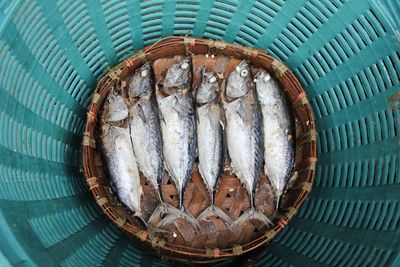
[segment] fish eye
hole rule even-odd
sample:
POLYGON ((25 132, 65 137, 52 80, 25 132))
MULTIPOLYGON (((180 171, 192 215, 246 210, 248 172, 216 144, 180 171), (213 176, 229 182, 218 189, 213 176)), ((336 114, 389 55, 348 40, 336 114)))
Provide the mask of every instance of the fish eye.
POLYGON ((265 83, 266 82, 269 81, 271 78, 272 77, 268 74, 266 75, 265 75, 263 79, 265 83))
POLYGON ((141 73, 141 77, 146 77, 148 75, 148 71, 147 70, 143 70, 141 73))
POLYGON ((189 64, 185 62, 185 64, 184 62, 181 66, 181 68, 185 70, 188 69, 189 65, 189 64))
POLYGON ((244 77, 248 75, 248 70, 247 69, 243 69, 240 73, 241 76, 244 77))
POLYGON ((209 83, 213 83, 217 80, 215 76, 212 76, 208 81, 209 83))

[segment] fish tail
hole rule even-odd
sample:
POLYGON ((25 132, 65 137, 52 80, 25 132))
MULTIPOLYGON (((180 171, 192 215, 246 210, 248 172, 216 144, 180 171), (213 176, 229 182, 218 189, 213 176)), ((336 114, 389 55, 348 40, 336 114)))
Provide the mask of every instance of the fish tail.
POLYGON ((198 221, 188 212, 187 212, 183 209, 180 210, 176 209, 167 216, 159 223, 158 227, 163 227, 166 225, 170 224, 179 218, 183 218, 185 220, 195 228, 198 230, 200 229, 200 225, 198 221))
POLYGON ((232 220, 223 210, 218 207, 212 205, 205 210, 196 218, 198 222, 212 216, 215 216, 225 221, 226 222, 226 226, 231 230, 232 220))
POLYGON ((251 208, 241 215, 238 219, 233 222, 233 227, 236 228, 240 227, 241 226, 247 221, 253 219, 259 220, 260 221, 267 225, 273 225, 272 221, 268 218, 265 214, 255 210, 254 208, 251 208))
POLYGON ((151 215, 149 219, 148 220, 148 224, 152 225, 156 223, 158 219, 162 218, 163 214, 164 214, 163 203, 159 205, 158 205, 151 215))
POLYGON ((174 207, 169 204, 163 203, 157 206, 157 207, 150 217, 148 221, 148 224, 155 225, 156 223, 156 227, 163 227, 173 222, 177 219, 179 218, 183 218, 197 229, 200 229, 200 225, 196 219, 188 212, 182 209, 178 209, 174 207), (158 223, 156 222, 159 221, 158 223))
POLYGON ((166 216, 170 214, 174 214, 180 212, 180 211, 169 204, 162 202, 160 202, 160 203, 153 212, 149 219, 148 220, 148 224, 152 225, 156 224, 158 220, 163 220, 166 216))
POLYGON ((149 226, 148 224, 143 218, 141 211, 135 211, 133 214, 134 217, 138 218, 141 223, 142 223, 144 227, 148 228, 149 226))
POLYGON ((200 229, 200 225, 198 221, 193 216, 190 212, 186 212, 184 208, 181 211, 181 217, 182 215, 184 219, 185 218, 187 222, 188 222, 197 229, 200 229))

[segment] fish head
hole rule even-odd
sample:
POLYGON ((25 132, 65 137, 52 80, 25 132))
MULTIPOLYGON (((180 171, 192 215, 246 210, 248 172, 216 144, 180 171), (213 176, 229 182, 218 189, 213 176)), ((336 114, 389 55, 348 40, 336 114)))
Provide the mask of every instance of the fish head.
POLYGON ((214 100, 218 97, 220 87, 217 75, 215 72, 207 72, 204 66, 201 70, 201 83, 198 88, 196 94, 196 102, 199 104, 204 104, 210 102, 214 100))
POLYGON ((131 78, 129 82, 128 95, 129 99, 140 97, 151 92, 154 82, 154 76, 153 72, 152 65, 150 62, 146 62, 148 63, 143 64, 140 68, 136 69, 131 78))
POLYGON ((110 121, 108 122, 113 122, 122 120, 128 117, 128 108, 121 93, 122 90, 117 90, 119 89, 112 88, 110 92, 108 93, 105 104, 106 105, 105 109, 107 112, 107 116, 106 120, 110 121))
POLYGON ((170 89, 182 89, 189 88, 192 82, 192 62, 191 57, 186 57, 182 60, 177 62, 170 66, 166 73, 163 85, 164 89, 167 93, 170 89))
POLYGON ((257 73, 254 78, 257 83, 268 83, 271 79, 271 77, 269 73, 265 70, 264 69, 260 69, 257 73))
POLYGON ((272 78, 270 74, 265 70, 264 69, 260 69, 256 75, 254 80, 256 89, 257 96, 260 101, 262 105, 272 106, 275 102, 276 97, 276 90, 274 90, 274 86, 278 86, 276 82, 272 78))
POLYGON ((250 91, 251 87, 252 80, 251 76, 251 72, 250 68, 249 63, 247 60, 243 60, 240 64, 236 66, 229 76, 228 79, 226 87, 226 96, 230 98, 237 98, 241 97, 245 95, 250 91))

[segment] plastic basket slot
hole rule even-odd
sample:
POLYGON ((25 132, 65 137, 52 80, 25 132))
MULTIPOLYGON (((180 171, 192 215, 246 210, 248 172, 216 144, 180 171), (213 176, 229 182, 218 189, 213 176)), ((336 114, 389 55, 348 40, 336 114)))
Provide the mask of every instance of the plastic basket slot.
POLYGON ((111 226, 107 226, 100 230, 100 232, 88 239, 88 241, 84 243, 72 254, 62 262, 61 261, 61 266, 75 266, 81 264, 92 266, 99 266, 103 262, 115 243, 118 237, 115 230, 111 226))
MULTIPOLYGON (((11 57, 7 50, 2 54, 6 57, 0 60, 4 60, 1 65, 6 69, 9 61, 11 65, 10 64, 9 70, 15 70, 16 77, 19 77, 11 83, 7 82, 9 80, 5 79, 1 82, 2 90, 6 90, 10 94, 20 103, 27 109, 31 111, 37 115, 37 120, 44 120, 40 116, 47 117, 50 122, 62 127, 67 131, 71 131, 63 125, 66 122, 60 122, 57 118, 63 114, 67 113, 72 115, 71 111, 67 109, 52 97, 48 94, 46 92, 43 88, 39 87, 39 84, 28 76, 26 72, 22 70, 18 63, 11 57), (37 110, 40 105, 34 106, 33 105, 40 97, 45 97, 46 99, 50 99, 54 104, 50 108, 48 112, 51 112, 48 114, 59 114, 58 117, 50 117, 43 114, 42 112, 48 110, 37 110), (20 89, 18 94, 12 89, 16 89, 20 89), (42 96, 38 93, 41 92, 42 96)), ((5 73, 5 77, 9 77, 5 73)), ((82 124, 83 122, 81 119, 80 121, 82 124)), ((10 104, 12 101, 10 98, 10 104)))
POLYGON ((69 237, 79 231, 83 229, 90 224, 100 216, 100 212, 94 208, 96 206, 91 203, 87 205, 57 213, 45 215, 45 216, 33 218, 29 219, 29 223, 33 230, 41 241, 43 245, 47 248, 51 247, 59 243, 63 240, 69 237))

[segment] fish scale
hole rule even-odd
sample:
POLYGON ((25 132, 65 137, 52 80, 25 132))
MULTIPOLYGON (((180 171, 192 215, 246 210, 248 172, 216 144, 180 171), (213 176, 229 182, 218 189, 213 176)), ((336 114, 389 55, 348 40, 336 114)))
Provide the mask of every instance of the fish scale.
POLYGON ((140 182, 139 172, 134 154, 131 148, 131 140, 128 127, 118 126, 116 124, 124 124, 128 114, 128 109, 121 95, 113 88, 107 96, 104 106, 104 110, 101 117, 102 124, 101 133, 101 141, 103 154, 115 189, 120 200, 124 204, 137 216, 142 220, 140 201, 143 191, 140 182))
POLYGON ((128 91, 128 95, 131 106, 129 109, 129 127, 133 151, 137 159, 138 166, 143 175, 152 185, 157 192, 159 192, 159 187, 163 174, 163 165, 161 145, 161 131, 156 108, 154 104, 155 101, 153 92, 154 90, 154 77, 151 63, 147 63, 134 72, 130 80, 128 91))
POLYGON ((253 83, 251 76, 249 63, 244 59, 231 73, 228 78, 225 90, 222 95, 223 105, 225 110, 226 124, 226 131, 228 152, 230 157, 234 172, 238 178, 245 186, 248 192, 250 200, 250 208, 245 212, 234 222, 234 226, 239 226, 249 219, 257 219, 267 224, 273 225, 271 220, 262 213, 256 210, 254 197, 257 184, 262 169, 263 153, 264 148, 261 124, 261 113, 259 104, 256 100, 253 83))
POLYGON ((253 91, 249 91, 246 95, 241 98, 237 99, 230 103, 224 103, 226 111, 227 121, 226 129, 227 133, 228 150, 232 163, 234 169, 238 177, 246 187, 250 195, 250 201, 252 202, 254 191, 259 178, 262 167, 263 153, 263 141, 261 127, 261 115, 258 109, 253 91), (239 106, 243 106, 243 110, 238 109, 239 106))
POLYGON ((276 192, 277 198, 277 209, 279 206, 279 202, 290 176, 294 162, 294 134, 293 119, 287 104, 285 97, 279 87, 278 83, 264 70, 260 70, 257 74, 255 78, 257 97, 260 104, 263 117, 263 131, 266 138, 264 156, 265 162, 264 169, 276 192))
POLYGON ((196 151, 196 122, 193 97, 191 89, 192 73, 191 57, 187 57, 171 66, 167 71, 164 82, 164 88, 157 87, 156 93, 158 106, 160 111, 164 161, 166 169, 174 181, 178 191, 179 197, 179 207, 183 210, 183 195, 185 187, 191 175, 194 163, 196 151))
POLYGON ((231 221, 230 217, 219 208, 215 206, 214 190, 223 170, 224 159, 223 142, 223 112, 219 102, 219 95, 220 87, 217 79, 217 75, 213 72, 208 72, 203 68, 201 72, 202 80, 201 84, 197 89, 196 97, 197 109, 197 127, 199 163, 199 171, 211 196, 211 203, 210 207, 203 211, 197 218, 199 221, 211 216, 216 216, 224 219, 228 224, 228 228, 231 221))

